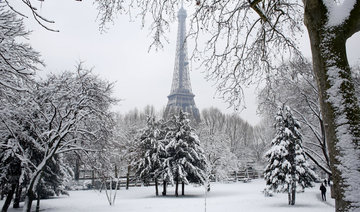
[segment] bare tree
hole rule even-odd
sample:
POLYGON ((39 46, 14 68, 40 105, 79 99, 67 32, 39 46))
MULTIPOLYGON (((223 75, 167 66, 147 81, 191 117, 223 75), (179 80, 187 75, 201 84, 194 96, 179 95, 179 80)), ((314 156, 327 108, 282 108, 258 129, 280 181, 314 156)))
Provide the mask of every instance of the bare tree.
MULTIPOLYGON (((58 30, 56 30, 48 26, 54 23, 54 21, 48 19, 42 15, 40 13, 38 9, 33 3, 38 1, 28 0, 17 0, 20 2, 30 11, 30 14, 38 24, 49 31, 58 32, 58 30)), ((19 5, 16 5, 15 1, 4 0, 5 4, 7 5, 9 9, 21 16, 25 18, 29 18, 28 17, 26 14, 26 12, 19 10, 20 9, 16 7, 19 5)))
POLYGON ((222 113, 219 109, 215 108, 204 109, 201 113, 202 121, 197 130, 201 141, 201 146, 203 147, 208 163, 208 171, 211 179, 220 180, 225 180, 229 177, 229 173, 237 170, 237 158, 231 150, 230 138, 225 132, 226 119, 226 115, 222 113))
POLYGON ((4 4, 0 2, 0 71, 1 75, 0 84, 0 88, 4 97, 11 95, 5 95, 9 92, 16 91, 27 91, 27 86, 31 80, 31 76, 33 76, 38 69, 37 66, 41 65, 40 54, 33 49, 29 44, 21 42, 21 39, 25 39, 29 36, 30 32, 26 30, 22 19, 20 19, 16 13, 8 9, 4 4))
POLYGON ((253 129, 253 134, 254 139, 252 143, 251 142, 249 150, 250 149, 255 160, 256 164, 258 170, 263 170, 265 165, 265 161, 266 161, 264 156, 266 151, 270 148, 271 141, 269 138, 273 137, 275 129, 264 120, 262 121, 261 121, 259 125, 255 126, 253 129))

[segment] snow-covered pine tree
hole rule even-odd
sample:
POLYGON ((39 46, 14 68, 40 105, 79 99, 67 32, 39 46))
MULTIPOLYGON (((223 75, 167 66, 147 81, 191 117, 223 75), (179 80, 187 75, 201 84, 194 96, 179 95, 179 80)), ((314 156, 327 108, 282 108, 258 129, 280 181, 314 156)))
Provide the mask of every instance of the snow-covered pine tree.
POLYGON ((295 194, 297 189, 303 189, 307 187, 312 187, 312 183, 316 178, 315 173, 309 168, 302 145, 302 136, 300 132, 300 124, 292 114, 291 110, 288 106, 282 105, 279 109, 276 115, 276 121, 275 123, 276 133, 275 137, 272 141, 272 147, 265 155, 268 161, 268 164, 265 169, 266 189, 278 192, 288 193, 288 197, 289 205, 295 205, 295 194))
POLYGON ((136 169, 136 175, 144 181, 145 183, 154 180, 155 182, 156 195, 158 195, 158 179, 164 174, 163 172, 164 170, 162 166, 164 160, 166 156, 164 139, 166 132, 163 130, 165 129, 164 124, 162 120, 156 121, 154 117, 148 117, 147 121, 147 125, 141 134, 138 139, 137 152, 136 160, 134 161, 134 165, 136 169))
POLYGON ((190 121, 187 117, 187 114, 181 111, 180 111, 179 115, 174 115, 170 121, 171 126, 168 133, 166 137, 169 141, 169 142, 166 146, 167 157, 164 162, 166 171, 169 176, 173 176, 172 182, 175 182, 176 187, 175 190, 175 195, 178 196, 178 184, 182 182, 182 195, 184 195, 184 184, 195 183, 204 184, 206 175, 206 168, 207 166, 206 157, 203 150, 200 146, 200 141, 198 137, 193 130, 190 125, 190 121))

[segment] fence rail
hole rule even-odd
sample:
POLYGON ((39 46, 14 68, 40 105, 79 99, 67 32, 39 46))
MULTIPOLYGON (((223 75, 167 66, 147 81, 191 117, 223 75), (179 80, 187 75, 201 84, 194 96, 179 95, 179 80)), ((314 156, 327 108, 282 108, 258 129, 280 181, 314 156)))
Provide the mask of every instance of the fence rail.
MULTIPOLYGON (((135 176, 122 176, 117 179, 113 179, 111 184, 114 189, 116 186, 116 181, 119 180, 118 183, 118 188, 124 188, 144 186, 154 186, 155 182, 154 181, 144 182, 139 179, 135 176)), ((246 170, 241 170, 232 172, 228 174, 228 181, 232 181, 234 182, 241 181, 246 182, 262 177, 262 172, 253 169, 250 169, 246 170)), ((90 170, 82 170, 80 173, 78 181, 90 181, 92 182, 87 184, 87 187, 98 188, 99 188, 104 185, 104 181, 105 179, 101 179, 94 171, 90 170)), ((107 187, 110 188, 110 179, 106 179, 106 183, 107 187)), ((162 185, 162 180, 159 180, 157 184, 162 185)))
POLYGON ((235 171, 229 174, 229 179, 233 181, 242 181, 246 182, 252 179, 256 179, 262 177, 262 173, 256 170, 252 169, 248 169, 248 170, 235 171))

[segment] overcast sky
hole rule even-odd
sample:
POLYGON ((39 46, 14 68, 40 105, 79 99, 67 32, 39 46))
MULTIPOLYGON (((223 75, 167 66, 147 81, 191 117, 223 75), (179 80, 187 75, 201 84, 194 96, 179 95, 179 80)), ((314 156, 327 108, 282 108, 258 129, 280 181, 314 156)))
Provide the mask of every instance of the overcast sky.
MULTIPOLYGON (((25 21, 28 28, 33 31, 29 41, 36 50, 40 52, 46 65, 41 75, 51 72, 57 72, 65 70, 74 70, 75 65, 80 61, 84 61, 87 67, 93 67, 95 73, 111 82, 115 81, 114 96, 123 99, 115 109, 124 113, 136 107, 140 110, 147 105, 154 105, 158 111, 167 105, 167 96, 170 92, 175 57, 177 22, 173 23, 171 30, 167 35, 169 42, 162 50, 147 52, 151 41, 148 28, 141 29, 141 22, 129 22, 129 16, 119 16, 114 24, 110 24, 107 33, 100 33, 96 19, 97 11, 94 5, 88 0, 81 1, 69 0, 56 1, 46 0, 40 8, 40 2, 35 1, 42 15, 47 18, 56 21, 51 27, 61 32, 50 32, 41 27, 31 18, 25 21)), ((212 106, 217 107, 227 113, 231 113, 233 109, 227 109, 228 105, 215 95, 215 90, 212 86, 214 82, 208 82, 204 79, 205 75, 202 69, 196 69, 196 65, 192 65, 190 74, 191 82, 196 104, 199 110, 212 106)), ((256 97, 252 88, 245 91, 247 109, 240 113, 241 117, 253 125, 257 124, 260 119, 256 112, 256 97)), ((358 32, 348 43, 348 56, 351 63, 360 63, 360 56, 358 52, 360 45, 360 36, 358 32)), ((305 55, 310 57, 310 53, 308 40, 304 39, 301 45, 305 55)))

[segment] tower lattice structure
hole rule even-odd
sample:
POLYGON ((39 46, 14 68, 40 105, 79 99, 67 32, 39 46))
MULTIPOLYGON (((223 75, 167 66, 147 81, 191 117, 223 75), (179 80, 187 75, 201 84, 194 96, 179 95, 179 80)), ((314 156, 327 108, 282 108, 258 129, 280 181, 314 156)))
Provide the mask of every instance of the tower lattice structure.
POLYGON ((186 37, 186 20, 187 14, 185 9, 182 6, 178 12, 178 24, 177 45, 175 59, 175 63, 173 75, 172 85, 170 93, 164 115, 165 118, 169 118, 172 114, 176 114, 180 109, 188 113, 189 113, 191 119, 195 120, 196 122, 200 122, 200 116, 199 111, 195 104, 194 98, 195 96, 192 92, 189 73, 189 65, 187 52, 186 37))

